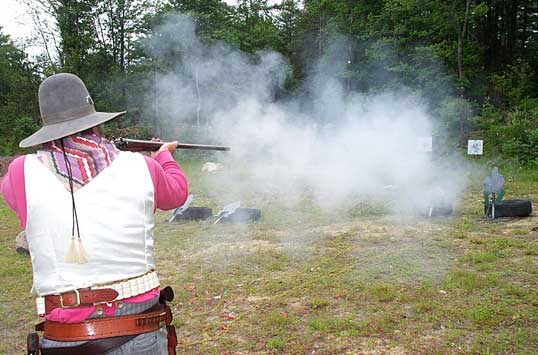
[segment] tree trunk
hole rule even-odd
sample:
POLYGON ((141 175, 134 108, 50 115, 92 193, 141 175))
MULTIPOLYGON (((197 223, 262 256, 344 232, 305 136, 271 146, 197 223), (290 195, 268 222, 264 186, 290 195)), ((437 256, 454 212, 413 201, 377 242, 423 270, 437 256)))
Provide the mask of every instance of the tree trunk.
POLYGON ((515 49, 517 46, 517 28, 518 30, 517 22, 518 16, 519 0, 512 0, 509 7, 507 8, 508 12, 508 16, 507 21, 508 19, 507 33, 508 63, 512 62, 515 55, 515 49))
POLYGON ((319 20, 319 55, 320 59, 323 54, 323 29, 322 16, 320 13, 319 20))
POLYGON ((126 38, 125 33, 125 20, 127 1, 129 0, 121 0, 119 4, 119 37, 120 52, 119 57, 120 62, 119 62, 121 74, 121 83, 122 103, 124 106, 125 110, 127 105, 126 94, 126 84, 125 80, 126 78, 125 71, 126 73, 125 62, 125 42, 126 38))
POLYGON ((524 51, 526 47, 527 40, 528 26, 528 9, 526 5, 523 5, 522 10, 522 15, 523 19, 521 35, 521 51, 524 51))
POLYGON ((120 69, 123 75, 125 72, 125 7, 127 6, 125 1, 121 1, 120 4, 120 13, 119 17, 120 27, 120 40, 119 38, 120 44, 120 69))
POLYGON ((112 0, 110 0, 108 4, 109 6, 108 12, 110 25, 109 32, 110 30, 110 37, 112 49, 112 54, 114 65, 118 62, 117 43, 116 30, 115 32, 116 22, 116 17, 112 0))
POLYGON ((465 10, 464 21, 460 32, 458 36, 457 56, 458 70, 458 76, 461 82, 464 78, 463 59, 463 50, 464 42, 466 35, 468 25, 468 21, 470 9, 471 0, 466 0, 466 5, 465 10))
MULTIPOLYGON (((462 27, 458 37, 457 57, 458 67, 458 75, 460 82, 460 96, 463 100, 464 91, 463 82, 464 78, 463 57, 463 48, 467 30, 469 14, 470 10, 471 0, 466 0, 466 3, 464 19, 462 27)), ((465 134, 465 122, 467 118, 465 113, 461 109, 460 116, 460 141, 464 144, 465 134)))

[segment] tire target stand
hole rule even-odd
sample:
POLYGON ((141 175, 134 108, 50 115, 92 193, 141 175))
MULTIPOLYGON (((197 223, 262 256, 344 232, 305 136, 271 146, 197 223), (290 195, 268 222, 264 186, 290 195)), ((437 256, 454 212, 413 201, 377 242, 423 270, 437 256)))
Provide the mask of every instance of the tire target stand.
MULTIPOLYGON (((505 217, 528 217, 532 212, 532 205, 530 200, 504 200, 505 191, 504 188, 505 179, 500 173, 498 168, 494 167, 490 175, 487 176, 484 181, 484 212, 486 217, 493 220, 493 219, 505 217)), ((483 152, 484 144, 483 140, 468 140, 467 150, 469 156, 482 156, 483 152)))
POLYGON ((208 221, 212 220, 212 224, 227 223, 245 223, 253 221, 259 221, 262 215, 261 210, 252 208, 240 208, 240 202, 236 202, 226 205, 213 217, 213 210, 208 207, 192 207, 191 205, 194 199, 194 195, 189 195, 185 203, 180 207, 174 210, 168 222, 171 223, 186 223, 192 221, 208 221))
POLYGON ((261 210, 253 208, 241 208, 240 202, 234 202, 223 207, 216 216, 212 224, 225 223, 245 223, 253 221, 259 221, 261 218, 261 210))
POLYGON ((507 217, 528 217, 532 212, 532 204, 530 200, 504 200, 505 191, 504 188, 505 179, 500 173, 497 167, 494 167, 490 175, 487 176, 484 181, 484 212, 487 218, 492 219, 507 217))
POLYGON ((177 208, 173 211, 171 216, 168 222, 171 223, 185 223, 191 221, 202 221, 211 218, 213 213, 211 208, 207 207, 190 207, 194 199, 194 195, 190 194, 185 202, 181 207, 177 208))

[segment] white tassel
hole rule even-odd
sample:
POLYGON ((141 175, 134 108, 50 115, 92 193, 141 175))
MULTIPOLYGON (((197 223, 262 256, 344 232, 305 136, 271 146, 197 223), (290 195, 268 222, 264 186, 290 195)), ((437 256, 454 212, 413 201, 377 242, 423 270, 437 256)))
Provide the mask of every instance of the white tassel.
POLYGON ((77 250, 75 246, 75 237, 73 236, 72 235, 67 253, 65 257, 65 261, 68 263, 73 263, 77 262, 78 258, 78 254, 77 250))
POLYGON ((88 257, 86 251, 80 238, 77 238, 78 242, 78 249, 77 262, 80 264, 84 264, 88 262, 88 257))

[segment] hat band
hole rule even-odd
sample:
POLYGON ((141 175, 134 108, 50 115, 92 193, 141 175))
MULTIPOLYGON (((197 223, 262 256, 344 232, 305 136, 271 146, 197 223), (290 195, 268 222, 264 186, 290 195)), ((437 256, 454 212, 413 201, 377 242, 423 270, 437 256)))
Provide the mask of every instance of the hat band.
POLYGON ((78 119, 89 115, 95 113, 94 105, 90 104, 86 104, 76 108, 71 109, 45 116, 42 116, 43 125, 45 126, 78 119))

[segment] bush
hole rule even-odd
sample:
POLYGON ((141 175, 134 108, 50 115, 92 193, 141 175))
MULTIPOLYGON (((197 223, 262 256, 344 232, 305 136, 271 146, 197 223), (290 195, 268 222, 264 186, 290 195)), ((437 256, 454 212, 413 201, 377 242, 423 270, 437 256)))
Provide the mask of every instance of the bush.
POLYGON ((155 136, 154 129, 148 126, 142 125, 134 125, 126 127, 121 127, 116 123, 105 123, 105 136, 110 139, 120 137, 134 139, 149 139, 155 136))
POLYGON ((534 99, 528 98, 523 100, 522 100, 519 106, 522 110, 528 111, 532 113, 538 117, 538 99, 534 99))
POLYGON ((10 129, 3 132, 1 139, 2 139, 2 143, 0 146, 0 155, 7 156, 15 155, 23 150, 18 146, 20 141, 25 138, 32 134, 40 128, 39 124, 32 118, 22 116, 24 117, 19 117, 12 121, 10 129))
POLYGON ((492 74, 489 78, 491 83, 496 93, 500 95, 506 102, 508 104, 512 106, 519 105, 528 97, 533 94, 532 90, 533 76, 533 70, 531 65, 527 62, 520 59, 513 65, 508 65, 504 72, 492 74))
POLYGON ((509 111, 503 111, 488 104, 484 106, 479 120, 482 133, 488 144, 486 145, 492 147, 490 153, 501 155, 504 158, 509 158, 517 160, 521 164, 532 167, 538 167, 538 113, 536 100, 524 100, 521 106, 519 106, 509 111))
POLYGON ((37 131, 41 127, 35 120, 30 117, 20 117, 15 119, 13 129, 13 136, 17 144, 21 140, 27 137, 37 131))

